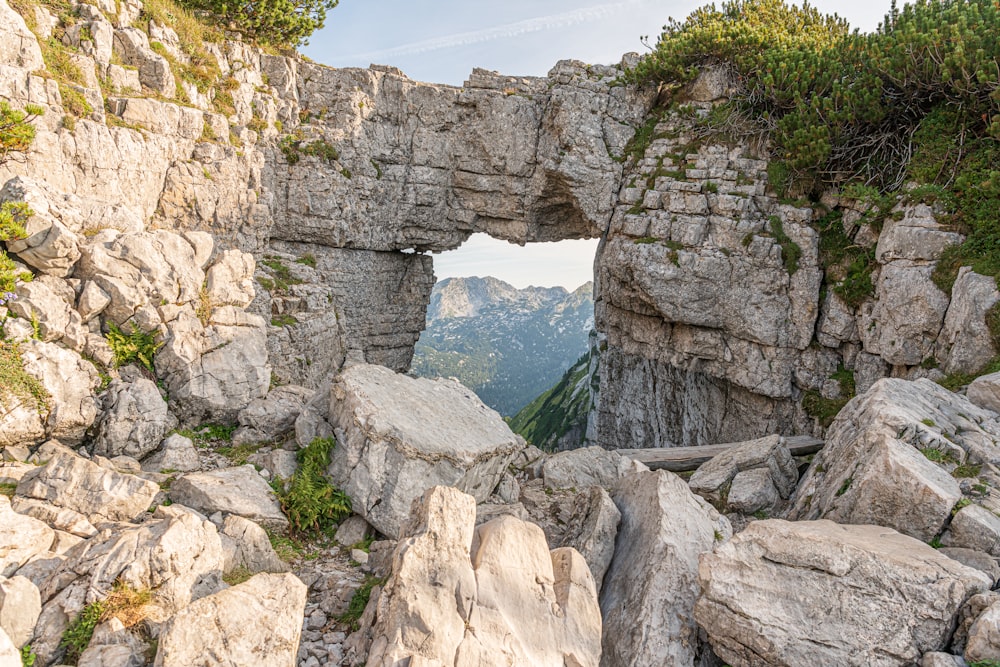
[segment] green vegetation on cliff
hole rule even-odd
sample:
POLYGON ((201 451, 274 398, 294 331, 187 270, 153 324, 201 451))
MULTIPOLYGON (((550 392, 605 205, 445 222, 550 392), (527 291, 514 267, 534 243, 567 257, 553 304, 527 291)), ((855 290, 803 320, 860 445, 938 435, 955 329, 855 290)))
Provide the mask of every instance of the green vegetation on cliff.
POLYGON ((591 357, 589 351, 574 363, 556 384, 519 411, 509 422, 512 430, 524 437, 530 443, 544 450, 552 450, 563 444, 575 447, 582 443, 591 402, 588 370, 591 357), (572 443, 559 443, 568 434, 575 439, 572 443))
MULTIPOLYGON (((844 199, 867 204, 866 221, 876 230, 900 200, 933 204, 938 221, 967 236, 964 242, 948 249, 936 268, 934 282, 948 294, 961 265, 985 275, 1000 275, 1000 105, 1000 41, 996 38, 1000 6, 995 0, 923 0, 900 9, 894 4, 878 29, 869 35, 851 31, 843 18, 776 0, 736 0, 695 10, 685 21, 669 20, 654 49, 629 74, 633 81, 685 85, 706 67, 714 67, 729 79, 734 93, 730 101, 713 111, 703 123, 720 136, 741 136, 770 147, 770 183, 781 193, 818 202, 823 193, 838 187, 844 199)), ((828 285, 854 308, 873 293, 874 254, 847 238, 838 210, 817 222, 828 285)))

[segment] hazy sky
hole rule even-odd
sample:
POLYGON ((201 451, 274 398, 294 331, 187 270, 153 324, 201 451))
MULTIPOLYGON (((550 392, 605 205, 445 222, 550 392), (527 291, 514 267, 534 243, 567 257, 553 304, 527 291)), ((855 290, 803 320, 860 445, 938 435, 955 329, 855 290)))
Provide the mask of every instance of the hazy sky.
MULTIPOLYGON (((395 0, 344 0, 328 14, 327 27, 312 36, 310 45, 300 50, 316 61, 336 67, 365 67, 373 63, 397 66, 413 79, 461 86, 474 66, 507 74, 543 76, 560 59, 574 58, 589 63, 616 63, 625 52, 645 50, 639 38, 647 34, 652 44, 669 16, 681 19, 705 2, 684 0, 395 0)), ((459 275, 492 275, 520 287, 530 284, 545 286, 561 285, 573 289, 591 278, 596 240, 517 246, 477 235, 457 251, 434 256, 437 279, 459 275)), ((813 0, 812 5, 823 11, 838 13, 864 32, 874 30, 890 6, 888 0, 862 1, 813 0)))

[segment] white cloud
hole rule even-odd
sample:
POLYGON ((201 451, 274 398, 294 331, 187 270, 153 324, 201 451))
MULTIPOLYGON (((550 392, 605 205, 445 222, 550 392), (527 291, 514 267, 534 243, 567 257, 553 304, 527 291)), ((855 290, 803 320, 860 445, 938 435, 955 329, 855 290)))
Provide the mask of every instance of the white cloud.
POLYGON ((569 27, 580 24, 602 20, 638 6, 650 4, 655 0, 620 0, 620 1, 509 23, 494 27, 452 34, 405 44, 391 48, 357 54, 349 57, 352 60, 388 61, 398 57, 510 38, 525 34, 569 27))

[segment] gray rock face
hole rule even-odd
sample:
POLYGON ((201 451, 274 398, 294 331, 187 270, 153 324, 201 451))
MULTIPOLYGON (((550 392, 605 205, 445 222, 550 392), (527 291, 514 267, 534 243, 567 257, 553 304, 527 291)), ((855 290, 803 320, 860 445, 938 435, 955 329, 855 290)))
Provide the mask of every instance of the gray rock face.
POLYGON ((257 431, 263 439, 270 440, 286 434, 294 428, 295 421, 312 394, 310 390, 303 387, 290 385, 273 388, 265 398, 252 400, 247 407, 239 413, 238 419, 241 426, 257 431))
POLYGON ((184 475, 172 484, 169 494, 171 500, 209 515, 218 512, 233 514, 280 529, 287 527, 288 522, 282 512, 274 491, 250 464, 242 466, 184 475))
POLYGON ((792 493, 798 480, 798 471, 795 463, 781 436, 774 435, 740 444, 712 459, 698 468, 688 481, 690 489, 718 507, 730 507, 736 511, 747 513, 773 508, 778 499, 787 499, 792 493))
POLYGON ((494 489, 506 467, 523 445, 496 412, 488 408, 470 391, 454 381, 417 379, 397 374, 380 366, 359 364, 347 368, 339 377, 331 393, 331 422, 338 436, 338 446, 334 449, 328 473, 334 483, 351 497, 354 511, 387 536, 396 537, 414 499, 420 497, 426 489, 441 483, 471 494, 479 501, 484 501, 494 489))
POLYGON ((944 372, 978 373, 996 354, 986 322, 986 314, 1000 299, 995 280, 989 277, 976 274, 967 267, 961 267, 952 291, 953 297, 946 314, 943 328, 937 340, 937 358, 944 361, 943 368, 944 372))
POLYGON ((729 522, 705 501, 693 494, 679 477, 665 471, 637 473, 623 478, 613 497, 622 517, 614 556, 606 576, 601 595, 601 607, 604 623, 602 667, 673 665, 693 665, 705 650, 699 640, 693 610, 699 593, 698 576, 698 555, 712 550, 733 534, 729 522))
POLYGON ((93 453, 110 457, 124 455, 139 459, 154 451, 160 444, 165 434, 176 425, 177 421, 169 411, 167 406, 154 382, 146 378, 138 377, 129 382, 113 380, 104 399, 105 409, 94 443, 93 453))
POLYGON ((592 486, 598 486, 608 489, 614 487, 622 476, 640 470, 632 460, 615 452, 596 447, 588 447, 557 453, 546 458, 542 466, 542 475, 546 485, 551 488, 573 488, 582 489, 592 486))
POLYGON ((30 339, 22 343, 22 357, 24 370, 40 380, 49 394, 48 412, 44 420, 45 435, 49 438, 55 438, 67 444, 80 443, 98 415, 100 403, 96 396, 96 390, 100 383, 100 377, 94 365, 86 361, 77 353, 51 343, 30 339))
POLYGON ((159 488, 156 484, 132 475, 109 470, 69 452, 57 452, 46 464, 25 475, 17 487, 17 495, 44 501, 52 505, 69 509, 84 515, 92 521, 126 521, 135 519, 149 508, 159 488))
POLYGON ((605 576, 614 555, 616 538, 621 518, 621 513, 609 495, 603 488, 594 486, 577 496, 570 520, 559 542, 560 547, 571 547, 577 550, 587 563, 593 577, 598 595, 600 594, 605 576))
POLYGON ((44 68, 44 62, 39 45, 35 37, 26 25, 23 18, 4 1, 0 5, 0 45, 0 64, 18 67, 31 71, 44 68))
POLYGON ((924 653, 942 650, 949 640, 956 615, 967 599, 991 585, 986 576, 946 557, 922 543, 888 529, 871 526, 843 526, 828 521, 793 523, 770 520, 755 522, 714 553, 702 555, 698 578, 703 591, 695 607, 695 618, 707 633, 715 653, 729 664, 768 664, 907 665, 916 663, 924 653))
POLYGON ((844 408, 829 429, 825 447, 814 459, 797 490, 790 518, 801 519, 827 518, 843 523, 870 523, 887 526, 927 542, 940 533, 961 493, 958 483, 943 467, 930 461, 920 450, 934 450, 940 458, 949 457, 957 461, 972 463, 998 460, 1000 447, 996 444, 1000 429, 993 414, 978 408, 965 399, 928 380, 883 379, 844 408))
POLYGON ((994 660, 1000 653, 1000 603, 994 603, 987 608, 974 621, 969 629, 964 654, 966 660, 973 663, 983 661, 994 660))
POLYGON ((204 661, 206 655, 218 656, 219 665, 260 665, 264 667, 286 667, 294 663, 300 639, 307 588, 298 578, 290 574, 258 574, 245 582, 194 602, 170 619, 161 631, 154 667, 183 667, 204 661))
POLYGON ((947 530, 941 538, 941 543, 946 546, 973 549, 995 556, 1000 556, 1000 518, 987 509, 978 505, 968 505, 957 512, 953 518, 947 530))
POLYGON ((981 376, 975 379, 969 386, 967 390, 967 397, 970 402, 979 407, 996 412, 1000 412, 1000 372, 981 376))
POLYGON ((65 277, 71 273, 76 262, 80 257, 80 237, 65 225, 53 203, 51 189, 30 179, 14 178, 7 182, 0 191, 0 202, 15 201, 26 201, 33 213, 25 223, 26 237, 7 243, 7 248, 23 261, 39 271, 58 277, 65 277))
POLYGON ((455 489, 440 486, 429 489, 417 503, 394 554, 392 572, 385 587, 366 615, 371 625, 362 628, 358 636, 369 639, 371 647, 359 646, 355 658, 367 657, 369 667, 406 663, 450 666, 519 664, 558 667, 566 665, 598 667, 601 619, 594 584, 587 565, 575 550, 566 548, 550 551, 540 528, 506 515, 475 528, 475 499, 455 489))

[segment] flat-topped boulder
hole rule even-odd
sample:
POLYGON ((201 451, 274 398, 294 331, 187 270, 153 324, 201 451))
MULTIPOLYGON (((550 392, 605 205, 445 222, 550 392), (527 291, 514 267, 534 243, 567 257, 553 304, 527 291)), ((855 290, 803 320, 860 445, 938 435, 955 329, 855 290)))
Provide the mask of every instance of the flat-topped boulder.
POLYGON ((172 484, 169 495, 171 500, 209 515, 218 512, 240 516, 279 529, 287 528, 288 522, 281 510, 280 504, 273 490, 253 466, 249 465, 240 466, 184 475, 172 484))
POLYGON ((485 406, 473 392, 453 380, 434 380, 408 377, 377 365, 358 364, 343 370, 331 391, 330 419, 338 439, 328 472, 333 482, 351 497, 354 510, 385 535, 398 538, 401 525, 409 514, 412 501, 434 485, 452 486, 475 497, 477 502, 485 501, 496 486, 508 464, 523 446, 523 441, 513 433, 497 412, 485 406))
POLYGON ((699 576, 702 593, 694 608, 695 619, 706 632, 716 654, 730 665, 846 665, 899 666, 917 664, 924 653, 943 650, 948 644, 960 609, 971 596, 989 589, 991 582, 988 576, 947 557, 924 543, 884 527, 839 525, 829 521, 802 522, 758 521, 713 552, 700 557, 699 576))

